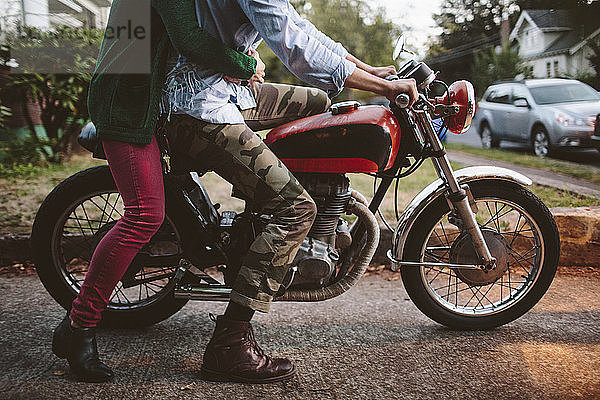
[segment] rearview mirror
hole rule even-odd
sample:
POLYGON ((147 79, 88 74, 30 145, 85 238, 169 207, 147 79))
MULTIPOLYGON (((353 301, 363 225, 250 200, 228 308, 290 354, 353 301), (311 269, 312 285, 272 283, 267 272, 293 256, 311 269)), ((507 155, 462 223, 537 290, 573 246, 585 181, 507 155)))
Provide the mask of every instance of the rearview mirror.
POLYGON ((406 37, 403 33, 397 40, 394 48, 393 55, 393 60, 396 61, 400 55, 402 53, 405 51, 406 37))
POLYGON ((529 104, 527 100, 522 98, 520 99, 516 99, 513 103, 514 106, 519 107, 525 108, 529 108, 529 104))

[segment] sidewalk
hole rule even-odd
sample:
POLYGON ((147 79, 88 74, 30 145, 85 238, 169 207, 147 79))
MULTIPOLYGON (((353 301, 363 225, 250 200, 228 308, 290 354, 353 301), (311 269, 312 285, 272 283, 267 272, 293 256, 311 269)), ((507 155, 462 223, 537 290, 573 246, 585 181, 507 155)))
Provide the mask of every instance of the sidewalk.
POLYGON ((494 160, 472 155, 458 151, 448 151, 448 156, 450 161, 459 163, 465 166, 490 165, 510 169, 520 173, 530 178, 535 183, 540 185, 552 187, 587 196, 600 198, 600 186, 564 175, 544 170, 516 165, 505 161, 494 160))

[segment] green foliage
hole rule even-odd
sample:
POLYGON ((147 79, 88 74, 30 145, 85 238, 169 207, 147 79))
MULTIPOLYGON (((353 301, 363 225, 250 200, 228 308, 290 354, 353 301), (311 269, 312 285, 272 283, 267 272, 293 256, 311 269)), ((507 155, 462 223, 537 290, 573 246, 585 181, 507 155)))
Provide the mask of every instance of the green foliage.
POLYGON ((589 42, 589 45, 592 51, 592 52, 587 58, 591 64, 595 71, 595 76, 580 77, 582 81, 586 82, 595 88, 596 90, 600 90, 600 39, 589 42))
POLYGON ((516 49, 512 49, 505 45, 499 53, 492 49, 488 48, 475 54, 471 77, 477 95, 481 96, 489 85, 495 81, 519 78, 524 79, 533 77, 533 72, 532 68, 524 65, 516 49))
MULTIPOLYGON (((51 162, 60 162, 69 156, 72 137, 89 117, 87 107, 87 95, 89 84, 102 38, 102 31, 95 29, 75 29, 67 27, 59 27, 52 31, 42 31, 34 28, 26 27, 21 33, 12 37, 8 41, 12 57, 16 59, 20 67, 9 76, 7 94, 16 103, 26 104, 26 99, 31 99, 40 105, 42 123, 49 141, 43 143, 36 135, 33 121, 27 107, 22 107, 32 138, 31 143, 51 162)), ((14 143, 15 152, 22 143, 14 143)))
POLYGON ((12 114, 11 109, 1 104, 1 101, 0 103, 0 129, 1 129, 5 128, 5 124, 6 118, 10 117, 12 114))
POLYGON ((484 49, 498 45, 501 40, 501 24, 503 19, 508 18, 512 27, 519 16, 519 9, 516 5, 514 0, 447 0, 442 3, 440 13, 434 15, 434 20, 442 31, 438 38, 432 42, 428 50, 427 58, 432 67, 442 72, 441 79, 448 81, 463 79, 472 80, 470 73, 475 61, 475 52, 480 49, 484 49))
MULTIPOLYGON (((320 30, 334 40, 343 44, 348 51, 362 61, 374 66, 391 65, 392 61, 391 57, 395 40, 399 36, 399 31, 392 22, 387 20, 383 10, 373 10, 365 0, 293 0, 292 3, 300 14, 310 21, 320 30)), ((263 43, 258 50, 266 66, 267 80, 274 82, 300 84, 300 80, 292 75, 269 48, 263 43)))
POLYGON ((499 38, 501 20, 509 16, 513 26, 520 11, 513 0, 446 0, 442 4, 440 13, 433 16, 435 22, 442 30, 437 43, 433 48, 436 52, 448 50, 473 43, 478 40, 499 38))
POLYGON ((36 138, 29 138, 25 139, 16 139, 6 142, 0 142, 4 146, 0 146, 0 152, 4 155, 0 160, 0 165, 9 168, 20 165, 28 165, 37 166, 42 164, 45 159, 43 149, 46 153, 51 148, 51 144, 47 141, 43 142, 38 141, 36 138))

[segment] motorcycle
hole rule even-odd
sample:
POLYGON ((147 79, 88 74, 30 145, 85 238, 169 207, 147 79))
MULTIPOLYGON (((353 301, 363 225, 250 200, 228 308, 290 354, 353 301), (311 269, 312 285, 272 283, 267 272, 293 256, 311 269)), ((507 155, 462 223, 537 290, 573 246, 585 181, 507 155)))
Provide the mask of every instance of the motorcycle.
MULTIPOLYGON (((414 78, 419 88, 419 100, 409 108, 409 96, 401 94, 388 106, 363 106, 356 102, 335 103, 328 112, 279 126, 269 132, 264 141, 312 195, 318 207, 316 219, 289 269, 275 301, 315 302, 335 298, 353 287, 365 273, 379 243, 380 228, 375 215, 393 183, 397 194, 400 179, 414 173, 428 158, 440 178, 421 191, 399 216, 388 255, 394 272, 400 273, 406 291, 416 306, 432 320, 455 329, 489 329, 515 320, 532 308, 547 291, 557 270, 560 243, 557 226, 547 207, 526 186, 533 184, 529 178, 508 169, 485 166, 453 170, 432 120, 443 121, 440 128, 458 134, 468 131, 476 106, 473 86, 465 80, 446 85, 426 64, 412 59, 387 79, 414 78), (346 173, 371 174, 379 183, 371 201, 350 187, 346 173), (432 96, 435 86, 443 88, 440 96, 432 96)), ((114 290, 102 324, 119 327, 145 326, 164 320, 182 308, 188 300, 227 301, 243 257, 256 235, 271 217, 247 200, 244 212, 222 211, 210 199, 201 179, 204 171, 182 171, 172 167, 166 142, 162 147, 166 206, 166 220, 150 242, 141 249, 114 290)), ((79 172, 63 181, 48 195, 37 213, 31 236, 35 264, 42 283, 57 302, 68 310, 81 285, 95 247, 123 213, 123 205, 108 166, 99 166, 79 172)), ((395 61, 404 50, 404 39, 399 40, 394 52, 395 61)))

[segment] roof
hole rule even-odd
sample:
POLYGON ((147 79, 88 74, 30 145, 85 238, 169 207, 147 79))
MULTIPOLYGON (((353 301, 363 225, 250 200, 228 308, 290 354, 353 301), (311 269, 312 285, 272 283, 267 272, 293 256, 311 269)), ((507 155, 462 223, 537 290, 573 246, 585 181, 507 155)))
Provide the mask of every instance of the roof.
POLYGON ((569 51, 573 47, 582 41, 581 33, 576 31, 570 31, 563 34, 557 39, 547 48, 542 52, 536 55, 536 57, 544 56, 548 56, 569 51))
POLYGON ((532 79, 524 80, 523 82, 526 86, 531 87, 541 86, 548 85, 556 85, 569 84, 575 82, 579 82, 579 81, 571 79, 557 78, 550 78, 548 79, 532 79))
POLYGON ((512 84, 516 84, 525 85, 529 87, 533 87, 547 85, 555 85, 568 84, 574 82, 580 82, 574 79, 562 78, 545 78, 541 79, 536 79, 516 80, 496 81, 489 86, 496 86, 512 84))
POLYGON ((572 11, 568 10, 555 10, 551 9, 543 10, 533 10, 524 10, 531 18, 534 21, 535 25, 541 29, 550 28, 570 28, 576 25, 575 17, 572 11))

